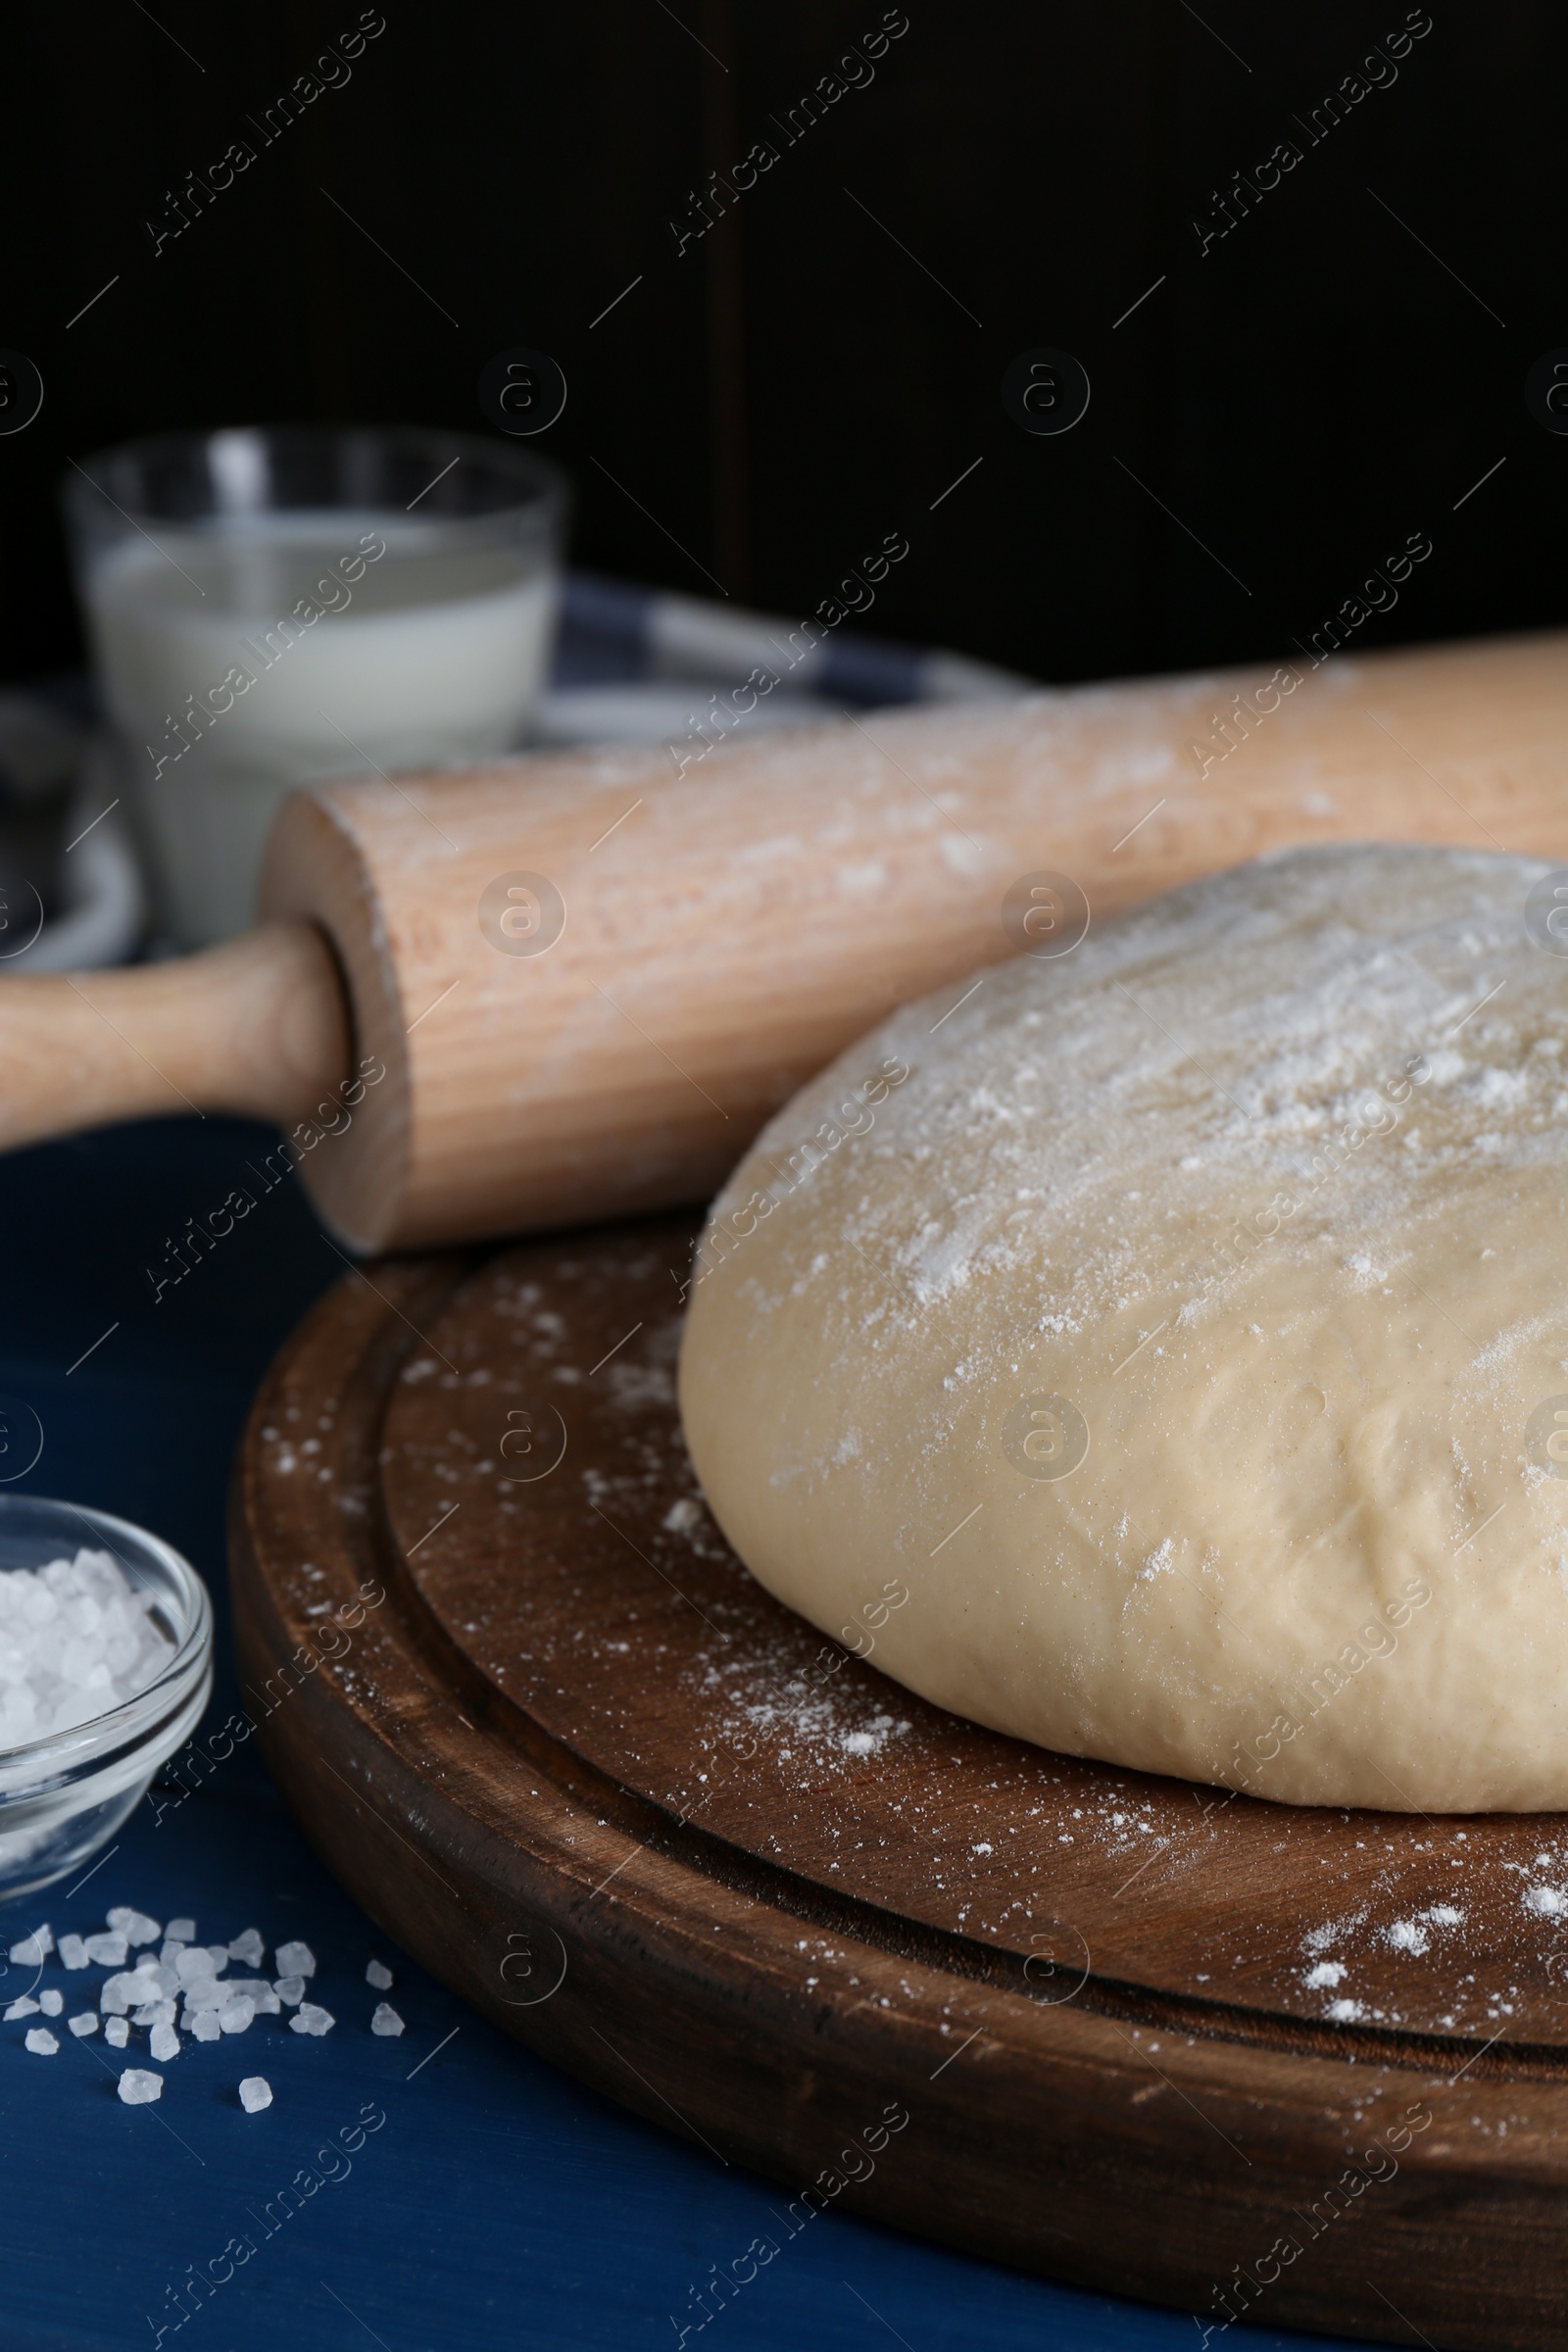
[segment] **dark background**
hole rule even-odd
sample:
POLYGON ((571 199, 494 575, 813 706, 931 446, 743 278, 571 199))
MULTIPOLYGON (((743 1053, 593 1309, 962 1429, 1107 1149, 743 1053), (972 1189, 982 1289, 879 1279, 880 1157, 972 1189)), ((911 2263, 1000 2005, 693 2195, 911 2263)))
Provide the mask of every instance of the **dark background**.
POLYGON ((1561 120, 1568 29, 1560 7, 1432 4, 1433 28, 1317 147, 1295 124, 1406 19, 1401 1, 1305 10, 1166 0, 1068 8, 907 0, 908 29, 711 233, 677 257, 671 228, 710 166, 729 167, 883 15, 880 0, 597 0, 557 8, 384 4, 386 28, 330 89, 156 259, 146 224, 277 96, 360 15, 357 6, 106 3, 87 13, 32 6, 13 24, 7 142, 12 204, 0 341, 32 357, 47 386, 37 421, 0 444, 0 594, 6 672, 33 676, 80 659, 54 508, 65 458, 158 427, 308 417, 417 421, 488 431, 474 389, 485 360, 516 343, 555 354, 571 387, 564 417, 539 443, 578 487, 574 561, 609 571, 804 614, 890 529, 911 542, 868 624, 1059 680, 1287 653, 1415 530, 1436 550, 1361 646, 1546 623, 1566 615, 1555 540, 1568 449, 1526 414, 1525 370, 1568 336, 1561 120), (1030 438, 1004 415, 998 388, 1009 359, 1037 344, 1076 353, 1094 383, 1088 416, 1066 436, 1030 438), (1304 160, 1205 256, 1190 223, 1285 136, 1304 160))

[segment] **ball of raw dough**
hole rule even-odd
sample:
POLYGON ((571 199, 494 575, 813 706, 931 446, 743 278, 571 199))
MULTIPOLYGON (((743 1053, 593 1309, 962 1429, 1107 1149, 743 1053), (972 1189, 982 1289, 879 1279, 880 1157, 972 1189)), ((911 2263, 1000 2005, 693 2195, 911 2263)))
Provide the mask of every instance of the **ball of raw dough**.
POLYGON ((1442 849, 1358 846, 1288 853, 1194 885, 1094 927, 1073 953, 1017 959, 903 1010, 807 1087, 769 1126, 719 1197, 699 1250, 680 1371, 686 1438, 710 1506, 741 1557, 776 1595, 931 1701, 1047 1746, 1293 1801, 1433 1811, 1568 1807, 1568 912, 1555 924, 1554 877, 1538 861, 1442 849))

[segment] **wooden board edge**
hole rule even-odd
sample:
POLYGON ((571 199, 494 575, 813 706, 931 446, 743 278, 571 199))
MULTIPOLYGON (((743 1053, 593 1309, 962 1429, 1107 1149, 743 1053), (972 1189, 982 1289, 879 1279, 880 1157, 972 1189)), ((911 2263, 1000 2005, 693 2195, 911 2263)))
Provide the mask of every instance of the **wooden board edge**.
MULTIPOLYGON (((288 1693, 257 1723, 264 1754, 318 1852, 387 1934, 493 2022, 600 2091, 790 2190, 784 2222, 835 2205, 975 2254, 1220 2319, 1232 2298, 1253 2323, 1410 2340, 1367 2280, 1378 2277, 1405 2321, 1459 2351, 1554 2343, 1568 2276, 1559 2224, 1568 2162, 1568 2084, 1472 2078, 1462 2090, 1423 2068, 1349 2062, 1123 2022, 859 1941, 652 1844, 629 1841, 579 1765, 541 1734, 528 1752, 525 1794, 516 1752, 480 1725, 465 1740, 420 1650, 418 1611, 402 1611, 384 1528, 308 1502, 309 1552, 335 1608, 380 1574, 390 1596, 361 1647, 286 1681, 314 1629, 276 1575, 277 1524, 249 1442, 236 1466, 230 1529, 236 1650, 247 1687, 288 1693), (1388 2124, 1413 2104, 1432 2116, 1395 2156, 1388 2124), (1270 2251, 1290 2230, 1308 2240, 1287 2264, 1270 2251), (1376 2110, 1352 2136, 1343 2119, 1353 2107, 1376 2110)), ((362 1365, 396 1361, 395 1298, 419 1277, 378 1273, 391 1300, 352 1299, 362 1365)), ((324 1332, 341 1333, 329 1299, 310 1317, 263 1383, 251 1424, 259 1431, 324 1332)))

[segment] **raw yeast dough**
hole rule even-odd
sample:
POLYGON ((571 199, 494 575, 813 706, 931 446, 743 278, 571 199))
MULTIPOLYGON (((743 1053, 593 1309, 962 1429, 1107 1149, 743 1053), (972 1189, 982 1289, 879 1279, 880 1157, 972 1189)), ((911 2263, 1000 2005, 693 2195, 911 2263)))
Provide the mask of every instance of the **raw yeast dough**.
POLYGON ((773 1121, 720 1195, 698 1253, 680 1373, 686 1436, 710 1507, 741 1557, 777 1596, 928 1700, 1047 1746, 1295 1802, 1430 1810, 1568 1808, 1568 941, 1551 930, 1553 877, 1539 862, 1444 849, 1353 847, 1292 852, 1192 886, 1092 928, 1070 954, 1020 957, 904 1010, 842 1056, 773 1121))

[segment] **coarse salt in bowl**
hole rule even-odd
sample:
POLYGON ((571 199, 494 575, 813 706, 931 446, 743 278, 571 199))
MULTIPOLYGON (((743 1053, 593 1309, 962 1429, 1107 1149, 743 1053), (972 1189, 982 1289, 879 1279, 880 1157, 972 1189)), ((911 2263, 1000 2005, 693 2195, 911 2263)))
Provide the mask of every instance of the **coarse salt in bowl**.
POLYGON ((212 1686, 213 1617, 207 1589, 188 1562, 161 1539, 106 1513, 33 1495, 0 1495, 0 1900, 39 1888, 76 1868, 116 1832, 149 1786, 158 1768, 194 1733, 212 1686))

